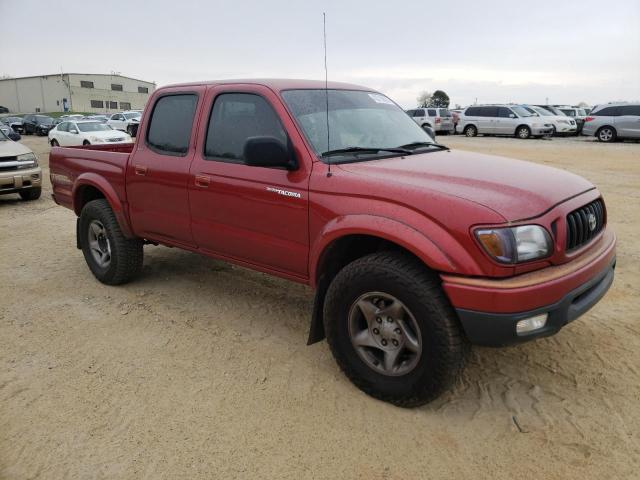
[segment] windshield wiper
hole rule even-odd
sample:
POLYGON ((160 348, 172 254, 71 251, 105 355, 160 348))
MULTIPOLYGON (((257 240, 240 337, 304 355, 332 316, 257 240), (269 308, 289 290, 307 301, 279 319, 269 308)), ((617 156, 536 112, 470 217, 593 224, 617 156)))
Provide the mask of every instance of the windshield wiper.
POLYGON ((390 148, 382 147, 349 147, 347 148, 330 150, 322 153, 321 156, 326 157, 336 155, 352 153, 370 153, 374 154, 382 151, 386 151, 394 153, 400 153, 410 155, 413 153, 411 150, 401 147, 394 147, 390 148))
POLYGON ((417 141, 419 142, 414 142, 400 146, 399 148, 405 148, 403 149, 413 148, 414 150, 421 147, 434 147, 438 148, 442 150, 449 150, 449 147, 446 146, 438 143, 432 142, 423 142, 417 141))

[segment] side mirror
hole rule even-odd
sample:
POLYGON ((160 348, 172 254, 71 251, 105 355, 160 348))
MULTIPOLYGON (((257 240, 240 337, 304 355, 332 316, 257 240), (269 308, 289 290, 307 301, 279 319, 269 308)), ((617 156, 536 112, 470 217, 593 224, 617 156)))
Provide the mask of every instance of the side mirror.
POLYGON ((433 139, 435 140, 436 135, 435 132, 431 126, 425 125, 424 127, 423 125, 423 130, 433 139))
POLYGON ((279 140, 273 137, 267 136, 257 136, 248 138, 245 144, 243 153, 246 165, 275 168, 284 168, 288 170, 294 170, 298 167, 297 162, 293 155, 285 145, 279 140))
POLYGON ((70 129, 69 132, 70 133, 74 134, 78 134, 79 133, 78 130, 74 129, 70 129))
POLYGON ((510 115, 509 113, 509 118, 516 118, 516 115, 512 113, 510 115))

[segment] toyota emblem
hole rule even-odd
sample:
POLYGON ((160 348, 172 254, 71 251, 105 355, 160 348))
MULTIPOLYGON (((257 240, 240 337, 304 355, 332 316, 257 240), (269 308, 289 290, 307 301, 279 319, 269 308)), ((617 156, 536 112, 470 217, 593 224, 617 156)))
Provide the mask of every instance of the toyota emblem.
POLYGON ((596 215, 590 213, 589 215, 588 213, 588 223, 590 231, 594 231, 597 225, 596 215))

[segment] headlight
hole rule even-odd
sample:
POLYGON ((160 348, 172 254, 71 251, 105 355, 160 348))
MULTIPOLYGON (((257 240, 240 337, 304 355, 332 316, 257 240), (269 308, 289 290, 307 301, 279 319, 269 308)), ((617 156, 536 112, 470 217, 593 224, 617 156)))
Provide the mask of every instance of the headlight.
POLYGON ((560 123, 567 124, 567 125, 571 123, 567 120, 562 119, 557 121, 560 123))
POLYGON ((104 141, 104 139, 95 136, 91 136, 90 139, 91 142, 98 143, 103 143, 104 141))
POLYGON ((475 232, 477 238, 488 254, 498 262, 511 264, 518 263, 546 257, 552 252, 553 245, 549 233, 543 227, 536 225, 525 225, 516 227, 506 228, 480 229, 475 232))
POLYGON ((33 153, 28 153, 17 156, 17 161, 22 162, 17 168, 19 169, 32 168, 38 166, 38 161, 36 155, 33 153))

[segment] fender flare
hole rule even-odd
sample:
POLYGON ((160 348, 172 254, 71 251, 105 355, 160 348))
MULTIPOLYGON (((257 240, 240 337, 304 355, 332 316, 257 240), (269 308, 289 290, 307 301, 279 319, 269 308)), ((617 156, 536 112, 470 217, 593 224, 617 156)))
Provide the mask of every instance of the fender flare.
POLYGON ((318 278, 318 268, 327 249, 335 240, 348 235, 368 235, 381 238, 399 245, 412 253, 432 270, 454 272, 460 270, 455 262, 434 242, 428 237, 411 226, 395 219, 376 215, 361 214, 336 217, 327 224, 318 235, 318 240, 311 246, 309 258, 310 285, 315 288, 318 278))
POLYGON ((78 176, 73 186, 72 192, 73 206, 74 211, 79 217, 81 210, 78 200, 78 196, 82 188, 88 186, 92 186, 101 192, 109 204, 115 215, 121 229, 125 237, 131 238, 135 236, 130 226, 125 206, 110 183, 103 177, 95 173, 87 172, 78 176))

